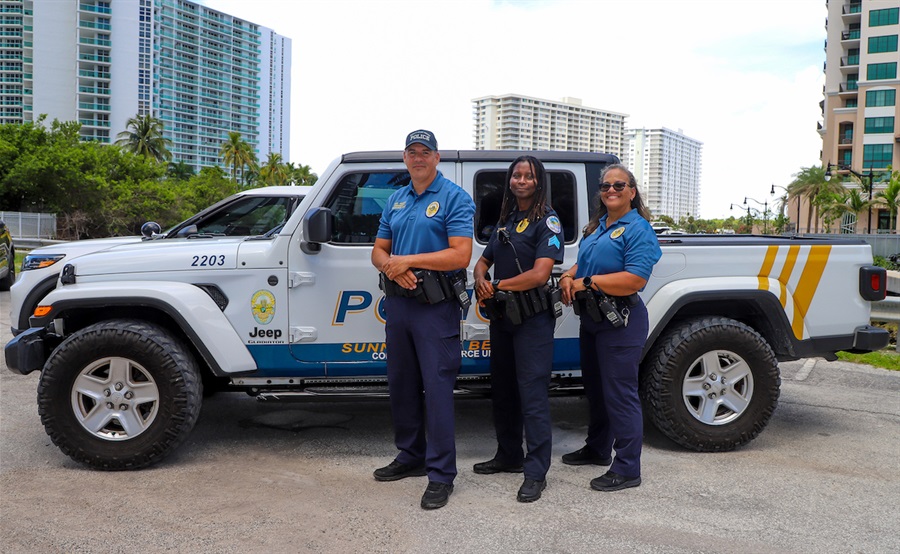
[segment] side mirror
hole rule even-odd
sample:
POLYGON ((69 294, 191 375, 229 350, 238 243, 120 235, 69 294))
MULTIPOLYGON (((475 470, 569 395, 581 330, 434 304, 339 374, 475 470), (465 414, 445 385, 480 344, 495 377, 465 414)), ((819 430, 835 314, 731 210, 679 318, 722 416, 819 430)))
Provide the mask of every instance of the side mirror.
POLYGON ((141 230, 141 234, 144 239, 151 239, 155 235, 159 234, 162 230, 160 225, 156 222, 148 221, 142 225, 141 230))
POLYGON ((321 249, 321 244, 330 242, 332 238, 333 226, 333 215, 330 209, 321 207, 312 209, 304 216, 303 225, 303 235, 304 239, 301 245, 301 249, 308 254, 318 253, 321 249))

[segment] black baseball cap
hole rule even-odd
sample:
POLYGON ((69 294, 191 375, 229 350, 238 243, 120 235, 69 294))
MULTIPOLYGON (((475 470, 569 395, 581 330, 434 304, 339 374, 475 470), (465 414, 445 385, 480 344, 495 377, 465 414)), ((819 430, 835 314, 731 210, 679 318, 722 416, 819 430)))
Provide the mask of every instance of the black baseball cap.
POLYGON ((420 129, 409 133, 406 139, 406 144, 405 149, 414 143, 419 143, 433 150, 437 150, 438 148, 436 139, 433 133, 429 131, 420 129))

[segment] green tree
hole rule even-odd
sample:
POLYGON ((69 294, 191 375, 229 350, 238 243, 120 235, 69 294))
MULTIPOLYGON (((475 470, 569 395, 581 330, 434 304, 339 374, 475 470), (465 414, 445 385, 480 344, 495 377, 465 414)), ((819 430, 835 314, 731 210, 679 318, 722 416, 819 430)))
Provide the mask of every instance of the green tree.
POLYGON ((251 145, 242 138, 239 132, 233 131, 228 133, 228 138, 222 145, 220 152, 225 165, 231 168, 232 179, 237 183, 237 177, 239 170, 244 178, 244 185, 248 183, 245 168, 253 168, 256 163, 256 158, 251 145))
POLYGON ((185 181, 190 179, 195 174, 193 166, 190 165, 183 161, 176 162, 170 162, 165 176, 169 179, 180 181, 185 181))
POLYGON ((116 144, 121 146, 130 152, 161 162, 170 160, 173 156, 168 149, 172 144, 171 140, 163 136, 163 121, 146 114, 130 118, 126 123, 126 130, 118 134, 116 144))
POLYGON ((284 185, 289 182, 289 172, 287 166, 282 161, 280 153, 270 152, 265 163, 259 169, 259 175, 261 180, 268 186, 284 185))
MULTIPOLYGON (((818 233, 819 205, 816 200, 822 193, 839 191, 842 187, 838 182, 825 180, 825 170, 820 167, 812 166, 802 169, 793 175, 794 179, 787 187, 790 196, 807 198, 808 204, 807 230, 811 229, 818 233)), ((800 227, 798 221, 798 233, 800 227)))
POLYGON ((290 180, 297 185, 313 185, 317 182, 318 176, 311 169, 309 165, 300 165, 294 168, 293 164, 288 164, 291 169, 290 180))
MULTIPOLYGON (((876 193, 873 203, 883 205, 888 209, 890 214, 889 221, 890 221, 889 228, 891 231, 895 230, 895 225, 897 213, 900 208, 900 171, 892 171, 885 190, 876 193)), ((889 165, 888 170, 892 169, 889 165)))

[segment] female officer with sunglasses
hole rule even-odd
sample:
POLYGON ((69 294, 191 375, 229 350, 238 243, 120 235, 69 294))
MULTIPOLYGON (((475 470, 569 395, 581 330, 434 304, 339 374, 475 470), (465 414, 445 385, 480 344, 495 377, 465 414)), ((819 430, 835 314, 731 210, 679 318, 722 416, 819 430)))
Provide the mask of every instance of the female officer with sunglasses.
POLYGON ((546 474, 550 465, 552 441, 549 399, 548 395, 553 357, 554 311, 549 302, 535 306, 535 299, 546 298, 545 287, 555 263, 562 263, 564 239, 559 218, 547 202, 545 170, 541 162, 532 156, 521 156, 512 162, 507 173, 499 221, 474 269, 475 290, 481 304, 487 299, 505 297, 502 314, 493 314, 490 326, 491 350, 491 383, 493 414, 498 446, 495 456, 490 460, 475 464, 473 470, 477 474, 524 473, 524 480, 516 496, 519 502, 538 501, 546 485, 546 474), (531 313, 510 312, 508 302, 514 302, 525 311, 525 303, 532 307, 531 313), (495 278, 492 282, 487 276, 488 269, 496 263, 495 278), (522 447, 523 429, 527 450, 524 458, 522 447))
POLYGON ((634 175, 624 165, 617 164, 606 167, 601 179, 598 209, 586 227, 575 265, 562 275, 560 282, 565 304, 580 303, 580 349, 583 383, 589 406, 588 436, 584 447, 562 457, 562 462, 571 465, 592 465, 611 466, 605 474, 591 481, 591 488, 601 491, 613 491, 639 486, 641 482, 642 414, 638 390, 638 366, 649 328, 647 311, 637 292, 643 289, 661 253, 657 237, 649 222, 650 215, 641 198, 634 175), (609 296, 620 320, 585 302, 596 302, 599 290, 609 296), (615 462, 611 459, 615 449, 615 462))

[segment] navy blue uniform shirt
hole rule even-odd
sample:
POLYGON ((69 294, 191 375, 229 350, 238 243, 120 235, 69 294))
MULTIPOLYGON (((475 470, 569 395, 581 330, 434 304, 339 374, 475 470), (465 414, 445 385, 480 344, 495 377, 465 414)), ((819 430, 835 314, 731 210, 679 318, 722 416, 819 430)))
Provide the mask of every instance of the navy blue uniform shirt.
POLYGON ((547 214, 535 222, 527 219, 527 212, 518 211, 511 215, 503 226, 499 226, 494 230, 482 255, 486 259, 491 261, 495 267, 495 279, 511 279, 520 273, 515 261, 515 254, 517 254, 523 273, 533 268, 536 260, 540 258, 551 258, 556 263, 562 263, 563 259, 564 238, 559 218, 554 210, 548 208, 547 214), (510 244, 502 244, 499 239, 499 231, 502 227, 509 230, 510 244))

